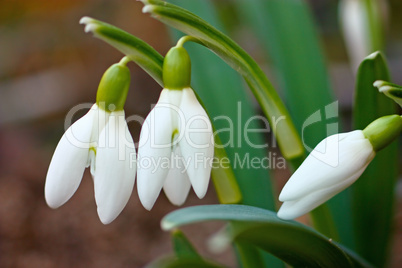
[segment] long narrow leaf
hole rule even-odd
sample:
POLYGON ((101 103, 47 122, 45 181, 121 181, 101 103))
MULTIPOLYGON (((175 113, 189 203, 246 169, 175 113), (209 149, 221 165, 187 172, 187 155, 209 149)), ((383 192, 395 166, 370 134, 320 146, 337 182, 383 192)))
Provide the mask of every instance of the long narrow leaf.
MULTIPOLYGON (((394 192, 396 180, 398 172, 398 144, 395 142, 378 153, 375 158, 352 188, 353 198, 353 217, 355 226, 354 231, 356 238, 358 252, 378 267, 383 267, 389 254, 393 215, 395 199, 394 192)), ((389 74, 387 64, 381 53, 376 52, 366 58, 361 64, 358 71, 356 86, 354 111, 354 127, 357 129, 363 129, 371 122, 381 116, 392 114, 396 112, 396 106, 394 102, 379 92, 372 84, 377 80, 384 80, 389 81, 389 74)))
MULTIPOLYGON (((274 267, 278 266, 280 267, 278 264, 271 262, 264 261, 264 260, 261 253, 265 253, 264 252, 260 252, 259 248, 254 245, 247 243, 243 241, 234 241, 234 246, 242 268, 269 267, 274 267)), ((279 264, 283 267, 283 262, 279 264)))
POLYGON ((371 267, 366 262, 362 262, 360 258, 355 258, 355 255, 343 250, 331 240, 314 230, 295 221, 284 221, 279 219, 274 212, 258 208, 241 205, 209 205, 186 208, 177 210, 167 215, 162 221, 161 225, 164 230, 170 230, 187 224, 215 220, 220 220, 232 222, 233 228, 231 234, 236 241, 244 241, 256 245, 269 252, 291 265, 298 267, 371 267))
POLYGON ((172 239, 173 247, 177 257, 180 258, 188 258, 201 259, 201 257, 183 233, 179 230, 174 230, 171 235, 172 239))
POLYGON ((92 32, 94 36, 104 41, 117 49, 126 55, 154 78, 156 82, 157 82, 163 87, 162 74, 163 57, 153 48, 148 44, 142 40, 114 26, 104 22, 87 17, 83 17, 80 21, 80 23, 85 24, 85 32, 92 32))
MULTIPOLYGON (((246 1, 236 0, 237 9, 242 18, 251 28, 265 48, 272 63, 291 115, 300 134, 303 138, 303 142, 307 148, 314 148, 321 140, 330 135, 338 133, 338 113, 331 87, 324 58, 312 16, 305 1, 293 0, 250 0, 246 1)), ((333 239, 341 241, 350 247, 353 246, 351 212, 349 208, 349 195, 347 191, 338 195, 327 204, 312 212, 313 221, 316 228, 333 239)))

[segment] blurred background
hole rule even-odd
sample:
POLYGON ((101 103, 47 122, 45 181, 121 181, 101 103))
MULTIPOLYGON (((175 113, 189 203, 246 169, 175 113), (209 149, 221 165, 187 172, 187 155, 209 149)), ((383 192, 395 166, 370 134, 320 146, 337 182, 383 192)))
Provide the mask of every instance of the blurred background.
MULTIPOLYGON (((140 203, 135 189, 129 203, 118 218, 108 226, 102 225, 96 213, 92 180, 87 170, 78 190, 71 200, 57 210, 49 209, 44 200, 43 191, 46 174, 53 152, 64 131, 64 118, 68 111, 79 103, 94 103, 98 84, 103 73, 110 65, 119 61, 123 55, 107 44, 84 33, 83 26, 78 23, 82 16, 90 16, 122 28, 147 42, 164 56, 172 44, 168 31, 164 25, 141 12, 143 4, 133 0, 101 0, 83 1, 73 0, 43 1, 21 0, 0 0, 0 267, 140 267, 157 257, 172 252, 168 233, 161 232, 159 225, 160 219, 169 212, 175 209, 162 194, 151 212, 146 211, 140 203)), ((314 17, 336 97, 339 101, 344 123, 348 130, 354 85, 354 73, 350 66, 340 30, 337 11, 338 0, 309 0, 314 17)), ((161 89, 159 85, 135 64, 130 62, 132 81, 125 108, 126 115, 146 116, 157 99, 161 89)), ((262 57, 262 48, 256 45, 255 38, 235 13, 232 0, 216 0, 215 4, 232 37, 237 41, 262 64, 270 77, 270 63, 262 57)), ((402 5, 401 0, 392 0, 390 4, 390 21, 387 36, 387 58, 389 62, 394 83, 402 84, 402 21, 401 17, 402 5)), ((236 261, 230 251, 217 256, 208 252, 204 244, 207 236, 220 228, 221 223, 208 223, 184 229, 202 254, 233 267, 236 261)), ((402 186, 398 183, 398 201, 391 267, 402 267, 402 186)), ((206 197, 201 201, 191 192, 185 206, 218 203, 212 184, 206 197)), ((286 171, 276 175, 278 189, 290 175, 286 171)), ((129 125, 134 140, 138 141, 140 125, 129 125)))

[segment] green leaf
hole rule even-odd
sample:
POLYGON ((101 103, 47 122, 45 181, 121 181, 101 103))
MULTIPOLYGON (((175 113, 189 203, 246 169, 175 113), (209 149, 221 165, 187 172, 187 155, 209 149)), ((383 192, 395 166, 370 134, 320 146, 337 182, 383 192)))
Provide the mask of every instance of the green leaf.
MULTIPOLYGON (((352 187, 354 230, 357 246, 357 252, 378 267, 383 267, 389 255, 390 245, 390 239, 392 231, 392 223, 394 216, 394 194, 396 180, 398 172, 398 142, 394 143, 377 153, 377 155, 359 179, 352 187)), ((372 84, 377 80, 390 80, 387 64, 384 58, 380 52, 375 52, 366 58, 360 65, 358 72, 355 90, 355 101, 353 114, 354 122, 354 128, 359 129, 364 129, 369 123, 382 116, 396 113, 396 106, 394 102, 379 92, 372 84)))
MULTIPOLYGON (((237 181, 232 165, 229 163, 226 165, 221 165, 213 166, 211 173, 212 178, 217 194, 220 203, 225 204, 231 204, 240 203, 242 200, 242 192, 237 181)), ((227 159, 229 159, 226 151, 222 144, 218 135, 215 135, 215 146, 214 157, 220 162, 224 161, 227 159)))
POLYGON ((264 262, 264 260, 261 253, 258 248, 254 245, 244 242, 240 242, 234 241, 233 245, 235 249, 240 263, 242 268, 269 267, 283 267, 283 263, 282 262, 278 264, 272 262, 264 262))
POLYGON ((244 242, 255 245, 267 251, 291 265, 299 267, 370 267, 368 264, 363 262, 353 254, 341 249, 336 243, 314 230, 295 221, 285 221, 278 218, 274 212, 249 206, 239 205, 208 205, 186 208, 174 211, 163 218, 161 225, 164 230, 168 230, 193 223, 215 220, 222 220, 232 222, 231 238, 238 242, 244 242))
MULTIPOLYGON (((94 36, 104 41, 117 49, 123 53, 142 68, 149 74, 163 87, 162 74, 163 57, 149 45, 140 39, 118 28, 111 25, 88 17, 81 18, 81 23, 87 24, 85 28, 86 32, 92 32, 94 36)), ((221 166, 218 166, 212 170, 212 176, 219 198, 222 203, 236 203, 241 201, 241 194, 235 178, 231 166, 223 169, 221 166)), ((218 158, 219 162, 222 158, 228 158, 225 150, 221 145, 219 137, 217 135, 214 143, 218 146, 215 147, 215 154, 218 158)), ((212 123, 213 127, 215 127, 213 120, 212 123)))
POLYGON ((224 267, 220 265, 206 260, 201 257, 182 231, 176 229, 171 232, 174 253, 175 251, 175 257, 172 256, 159 259, 146 266, 147 268, 151 267, 156 268, 156 267, 160 268, 165 267, 165 268, 182 267, 192 267, 219 268, 224 267))
POLYGON ((179 230, 173 230, 171 235, 172 239, 173 247, 177 257, 180 258, 193 258, 195 259, 200 258, 201 260, 201 257, 183 233, 179 230))
POLYGON ((278 143, 283 155, 287 159, 294 159, 299 157, 304 154, 304 148, 286 108, 264 73, 258 65, 244 50, 228 37, 197 16, 186 10, 165 2, 156 0, 142 0, 145 5, 143 12, 149 12, 153 17, 198 39, 199 43, 207 47, 218 55, 234 69, 244 76, 261 107, 274 130, 278 143), (278 124, 275 120, 280 120, 278 124))
MULTIPOLYGON (((250 0, 246 1, 236 0, 237 10, 246 23, 250 26, 266 50, 272 62, 280 86, 284 93, 285 100, 296 126, 300 133, 307 118, 316 112, 324 109, 326 105, 330 104, 335 101, 330 83, 326 65, 313 20, 309 9, 304 1, 294 0, 269 0, 250 0)), ((308 147, 313 148, 328 135, 326 127, 326 117, 324 113, 324 118, 304 129, 308 132, 303 135, 303 141, 308 147)), ((333 118, 334 114, 327 114, 333 118)))
POLYGON ((119 50, 135 62, 158 82, 163 87, 162 74, 163 56, 162 56, 148 44, 142 40, 114 26, 88 17, 83 17, 79 22, 86 25, 85 30, 87 32, 92 32, 94 36, 104 41, 119 50))
POLYGON ((385 35, 384 33, 386 20, 384 17, 384 7, 382 3, 376 0, 361 0, 364 11, 366 13, 368 26, 370 46, 371 51, 381 50, 384 49, 385 43, 385 35))
MULTIPOLYGON (((307 4, 303 1, 295 0, 250 0, 246 1, 236 0, 237 10, 243 19, 252 29, 269 55, 281 88, 284 94, 285 100, 296 127, 302 137, 306 148, 314 148, 321 140, 330 135, 338 133, 338 108, 333 95, 326 64, 312 16, 307 4)), ((348 205, 350 201, 347 191, 341 193, 331 200, 328 205, 324 205, 311 213, 315 227, 329 237, 343 242, 349 246, 353 246, 353 241, 351 217, 351 212, 348 205)))

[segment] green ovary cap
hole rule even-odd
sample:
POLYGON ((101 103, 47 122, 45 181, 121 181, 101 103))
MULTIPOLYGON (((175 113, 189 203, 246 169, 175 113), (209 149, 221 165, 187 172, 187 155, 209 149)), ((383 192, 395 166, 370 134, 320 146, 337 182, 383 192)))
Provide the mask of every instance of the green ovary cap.
POLYGON ((370 142, 373 146, 374 150, 377 152, 385 147, 394 141, 400 134, 402 130, 402 117, 398 115, 388 115, 377 119, 368 125, 363 131, 364 135, 370 142))
POLYGON ((107 69, 102 78, 99 85, 97 93, 96 102, 99 107, 109 112, 114 111, 118 111, 123 110, 124 105, 126 100, 131 78, 129 68, 123 64, 119 63, 113 65, 107 69))
POLYGON ((172 47, 168 52, 165 57, 163 65, 163 77, 164 87, 168 89, 175 89, 179 90, 190 86, 191 82, 191 63, 190 58, 186 50, 182 47, 172 47))

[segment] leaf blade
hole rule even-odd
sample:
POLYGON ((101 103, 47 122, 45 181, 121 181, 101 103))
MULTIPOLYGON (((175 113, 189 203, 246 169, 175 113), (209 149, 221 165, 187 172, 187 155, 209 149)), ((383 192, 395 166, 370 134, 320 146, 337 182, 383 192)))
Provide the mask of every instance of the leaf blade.
MULTIPOLYGON (((257 245, 292 265, 302 265, 310 267, 319 267, 316 265, 321 265, 321 267, 353 267, 351 261, 361 263, 351 255, 344 251, 326 237, 312 229, 294 221, 285 221, 278 218, 274 212, 249 206, 241 205, 206 205, 177 210, 169 214, 162 219, 161 225, 164 230, 168 230, 189 224, 206 221, 217 220, 231 221, 234 227, 232 234, 234 239, 243 240, 254 245, 257 245)), ((366 267, 362 263, 360 267, 366 267)))
MULTIPOLYGON (((292 117, 306 147, 312 149, 327 136, 338 133, 337 106, 335 102, 323 53, 321 48, 313 18, 307 4, 303 1, 293 0, 284 1, 280 0, 252 0, 246 1, 236 0, 237 10, 241 17, 250 27, 266 50, 274 68, 276 77, 283 92, 285 101, 292 117)), ((351 211, 347 209, 350 202, 348 192, 342 192, 324 205, 311 213, 315 227, 326 235, 336 240, 341 241, 350 247, 354 245, 352 233, 351 211)), ((298 168, 298 162, 293 167, 298 168)))
POLYGON ((83 17, 79 23, 86 24, 85 31, 93 33, 95 37, 104 41, 117 49, 134 61, 162 86, 163 86, 162 75, 163 56, 161 55, 147 43, 140 39, 110 24, 88 17, 83 17))
POLYGON ((177 257, 180 258, 187 258, 202 259, 201 257, 193 246, 184 234, 179 230, 173 230, 171 234, 173 246, 175 252, 177 257))
MULTIPOLYGON (((394 192, 398 170, 398 142, 396 141, 391 145, 377 153, 377 155, 359 179, 352 187, 352 203, 354 226, 354 231, 356 238, 356 248, 357 252, 377 266, 381 267, 385 265, 386 260, 389 255, 391 231, 394 212, 394 196, 390 193, 394 192), (371 245, 377 245, 375 248, 371 245), (370 221, 370 225, 366 224, 370 221)), ((375 52, 367 57, 360 65, 358 72, 355 90, 355 102, 353 114, 354 126, 357 129, 363 129, 370 123, 379 117, 395 113, 396 109, 395 103, 379 92, 372 84, 377 80, 384 80, 389 81, 390 77, 386 61, 383 55, 379 52, 375 52)))

